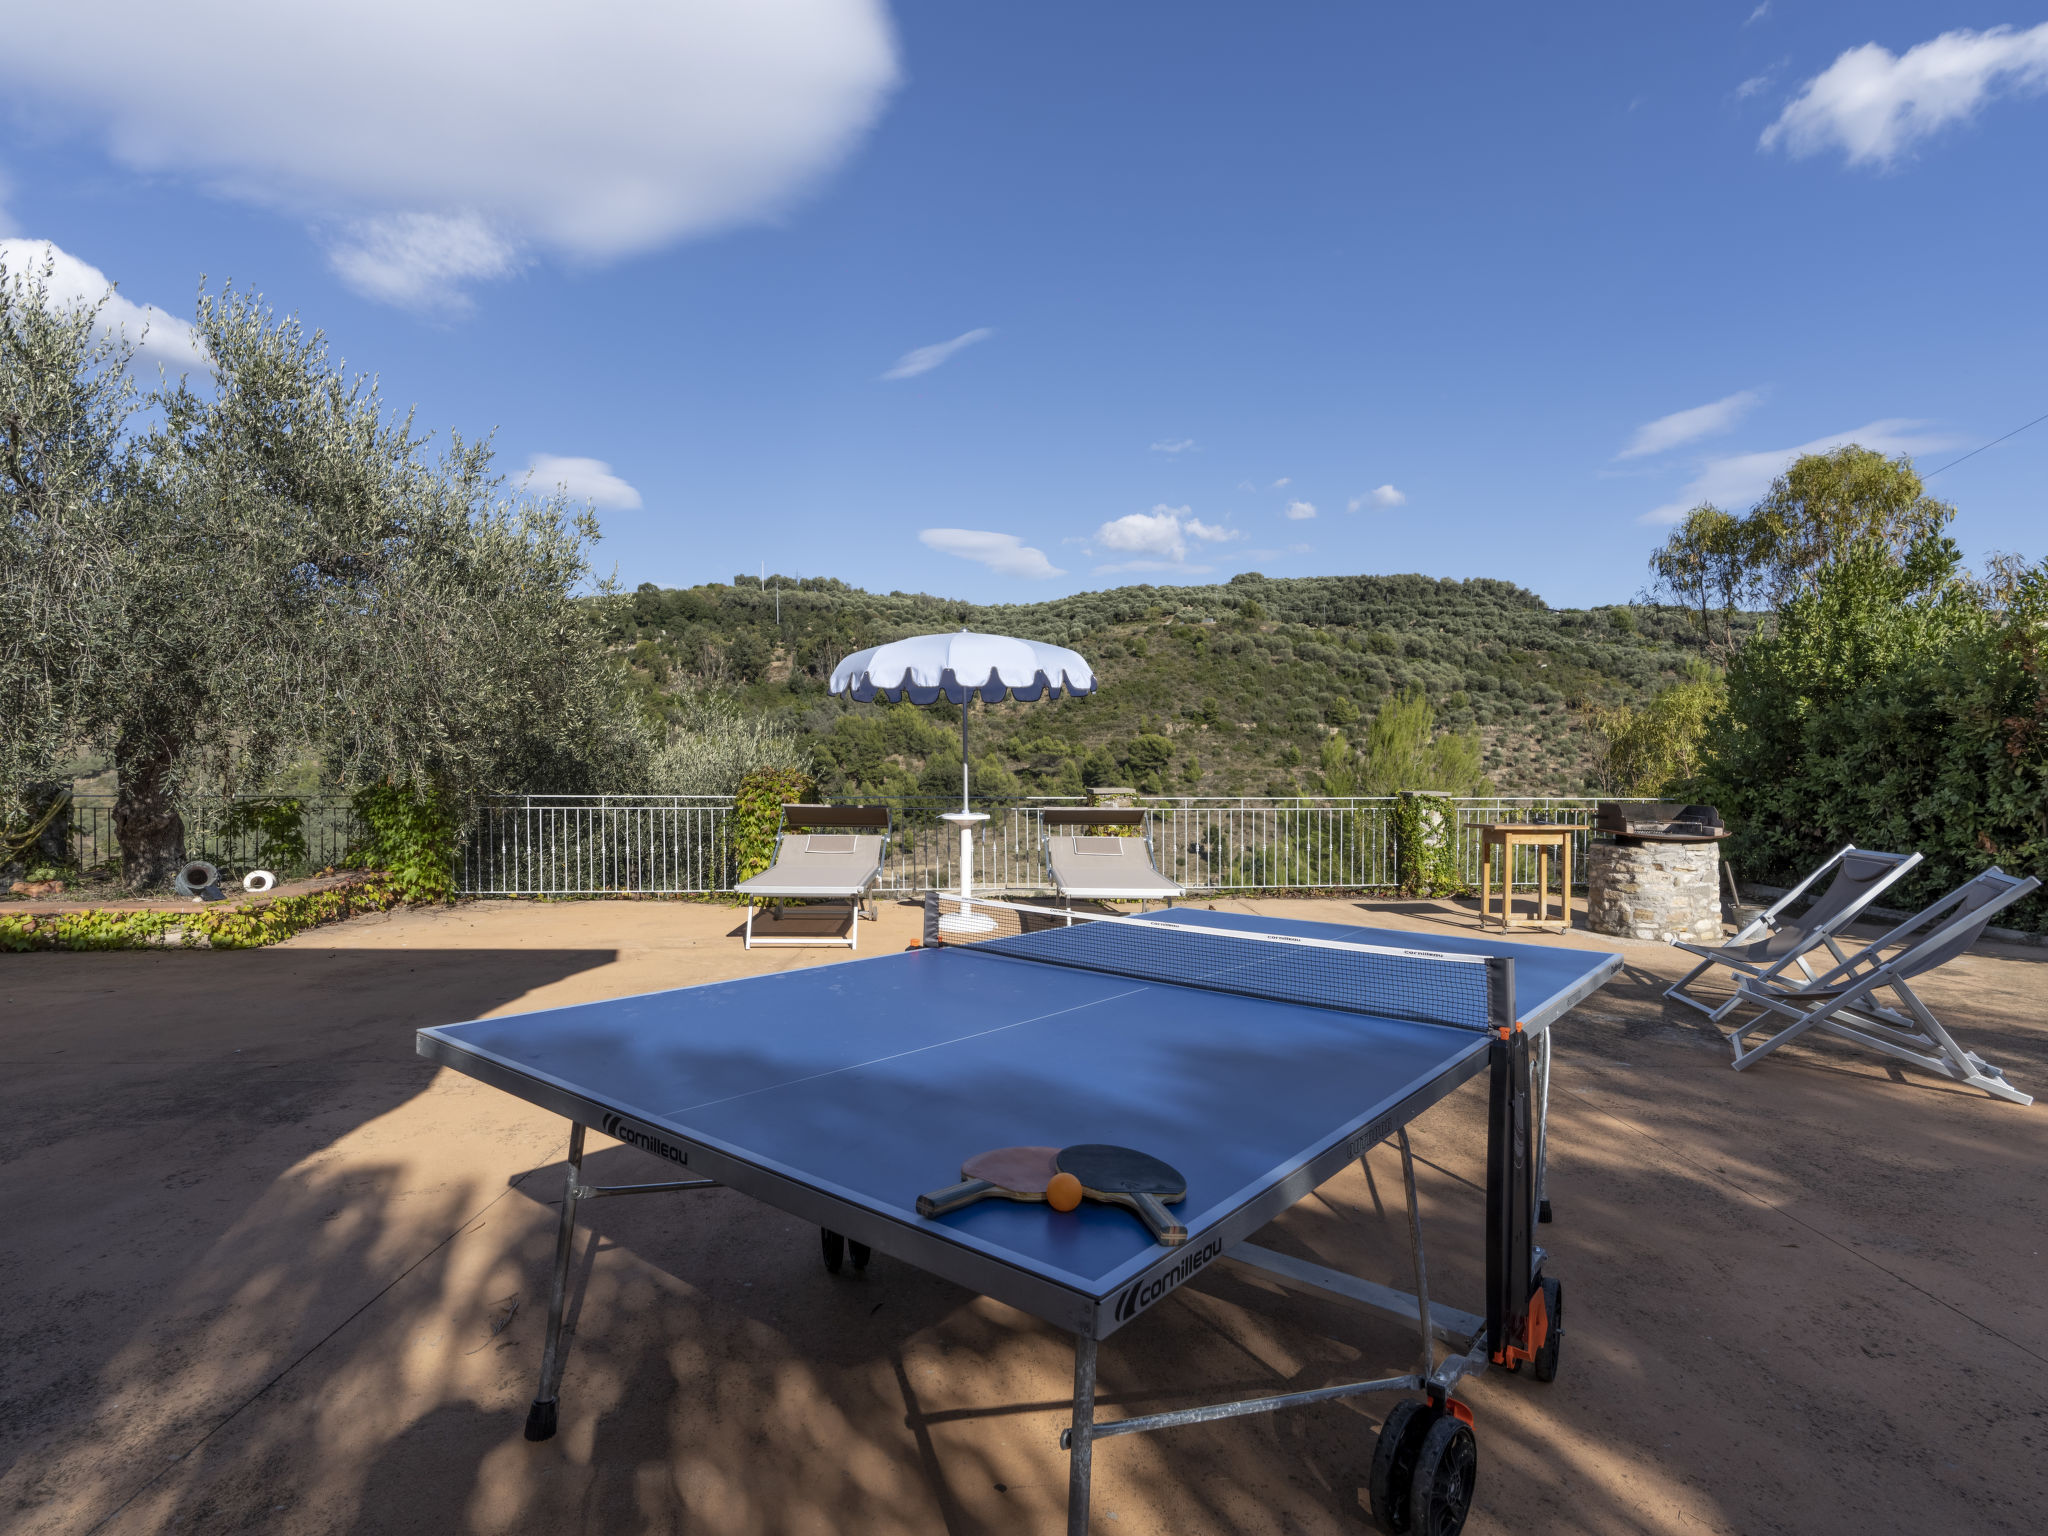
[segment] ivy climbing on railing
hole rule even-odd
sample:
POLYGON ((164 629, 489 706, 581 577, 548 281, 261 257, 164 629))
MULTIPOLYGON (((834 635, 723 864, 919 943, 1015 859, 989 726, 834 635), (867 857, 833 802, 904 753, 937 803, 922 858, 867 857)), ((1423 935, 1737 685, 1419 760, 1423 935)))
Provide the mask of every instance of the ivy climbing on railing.
POLYGON ((810 773, 793 769, 768 769, 748 773, 742 780, 735 797, 730 836, 736 867, 735 884, 766 870, 773 861, 783 804, 807 803, 816 792, 816 780, 810 773))

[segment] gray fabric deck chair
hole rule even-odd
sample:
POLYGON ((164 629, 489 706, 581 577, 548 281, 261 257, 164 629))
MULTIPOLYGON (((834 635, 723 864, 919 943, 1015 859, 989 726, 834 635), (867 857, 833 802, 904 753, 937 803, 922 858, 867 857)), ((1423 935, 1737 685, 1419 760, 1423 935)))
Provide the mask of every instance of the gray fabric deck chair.
POLYGON ((1716 1003, 1696 998, 1687 989, 1717 964, 1738 972, 1738 981, 1750 978, 1782 985, 1791 969, 1797 967, 1796 981, 1812 979, 1815 973, 1807 959, 1809 952, 1825 946, 1837 964, 1847 957, 1836 938, 1885 890, 1921 862, 1922 854, 1894 854, 1861 849, 1850 843, 1819 866, 1798 885, 1722 945, 1701 945, 1675 940, 1675 946, 1701 958, 1700 963, 1663 995, 1704 1012, 1717 1023, 1737 1006, 1740 992, 1716 1003), (1792 917, 1787 911, 1832 871, 1834 876, 1808 909, 1792 917))
POLYGON ((843 945, 857 950, 862 903, 869 899, 881 875, 891 823, 888 807, 834 807, 796 804, 784 806, 775 855, 768 869, 733 888, 748 898, 744 945, 843 945), (753 928, 756 903, 769 900, 845 901, 851 912, 846 936, 756 937, 753 928))
POLYGON ((1795 987, 1753 976, 1742 981, 1737 999, 1760 1010, 1731 1031, 1735 1070, 1741 1070, 1810 1029, 1839 1037, 2017 1104, 2031 1104, 2032 1097, 2009 1086, 2002 1070, 1960 1047, 1911 988, 1910 981, 1949 962, 1973 945, 1996 914, 2041 886, 2038 878, 2014 878, 1993 867, 1818 976, 1795 987), (1749 1043, 1769 1021, 1778 1023, 1775 1032, 1749 1043), (1900 1006, 1889 1007, 1878 1000, 1880 991, 1889 991, 1900 1006))
POLYGON ((1141 810, 1108 808, 1048 808, 1041 813, 1043 842, 1048 868, 1059 894, 1071 905, 1074 900, 1160 900, 1167 904, 1185 894, 1184 888, 1160 873, 1153 859, 1147 814, 1141 810), (1142 829, 1139 836, 1086 835, 1097 827, 1136 825, 1142 829))

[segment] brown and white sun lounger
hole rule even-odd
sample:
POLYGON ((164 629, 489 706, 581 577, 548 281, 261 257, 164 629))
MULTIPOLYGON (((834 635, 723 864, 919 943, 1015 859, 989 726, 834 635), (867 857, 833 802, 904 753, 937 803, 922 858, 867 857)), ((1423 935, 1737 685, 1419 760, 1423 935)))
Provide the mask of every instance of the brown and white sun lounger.
POLYGON ((1811 1029, 1849 1041, 2020 1105, 2033 1100, 2007 1083, 2002 1070, 1960 1046, 1908 984, 1966 951, 1981 935, 1993 916, 2040 887, 2038 878, 2015 878, 1993 867, 1828 970, 1796 987, 1754 976, 1743 980, 1735 1002, 1757 1007, 1757 1015, 1735 1026, 1730 1036, 1737 1071, 1811 1029), (1888 1006, 1878 998, 1887 991, 1898 1006, 1888 1006), (1751 1042, 1768 1024, 1776 1031, 1751 1042))
POLYGON ((1048 808, 1041 813, 1045 854, 1050 875, 1059 894, 1070 904, 1075 900, 1158 900, 1168 904, 1185 894, 1184 888, 1160 873, 1153 859, 1148 819, 1142 810, 1107 808, 1048 808), (1092 835, 1098 828, 1135 825, 1142 829, 1139 836, 1092 835))
POLYGON ((774 858, 767 870, 733 887, 748 898, 745 945, 843 945, 856 950, 862 902, 868 900, 881 876, 891 822, 888 807, 835 807, 796 804, 785 805, 774 858), (756 902, 788 900, 846 902, 851 912, 845 937, 756 937, 753 928, 756 902))
POLYGON ((1884 891, 1921 862, 1920 853, 1902 855, 1857 848, 1853 843, 1842 848, 1730 940, 1720 945, 1701 945, 1677 941, 1675 946, 1702 958, 1699 964, 1663 995, 1704 1012, 1717 1022, 1736 1006, 1740 994, 1715 1003, 1695 997, 1687 989, 1714 966, 1725 966, 1738 973, 1738 981, 1750 979, 1783 987, 1812 979, 1815 973, 1807 958, 1810 952, 1824 947, 1836 963, 1848 958, 1837 938, 1884 891), (1787 913, 1832 870, 1833 878, 1811 905, 1794 917, 1787 913))

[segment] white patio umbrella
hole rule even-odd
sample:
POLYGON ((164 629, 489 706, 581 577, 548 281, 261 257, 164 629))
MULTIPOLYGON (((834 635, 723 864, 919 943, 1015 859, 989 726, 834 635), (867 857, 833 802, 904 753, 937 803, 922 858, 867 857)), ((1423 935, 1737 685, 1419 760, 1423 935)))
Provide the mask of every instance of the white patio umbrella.
POLYGON ((973 825, 989 819, 969 807, 968 703, 977 695, 987 704, 1011 697, 1028 702, 1047 697, 1084 696, 1097 689, 1091 666, 1072 649, 1021 639, 963 630, 956 633, 915 636, 855 653, 838 664, 831 677, 830 691, 861 703, 881 697, 926 706, 944 699, 961 707, 962 803, 960 811, 943 817, 959 826, 961 834, 961 896, 963 903, 971 896, 973 825))

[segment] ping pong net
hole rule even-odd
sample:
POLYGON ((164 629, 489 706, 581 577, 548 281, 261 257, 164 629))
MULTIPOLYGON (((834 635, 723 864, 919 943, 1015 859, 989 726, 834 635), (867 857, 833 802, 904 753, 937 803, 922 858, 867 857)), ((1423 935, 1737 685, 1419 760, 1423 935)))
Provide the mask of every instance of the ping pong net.
POLYGON ((1213 927, 1158 919, 1091 914, 974 897, 927 893, 924 938, 927 944, 966 945, 1015 958, 1141 980, 1368 1015, 1482 1030, 1513 1023, 1513 961, 1476 955, 1213 927))

